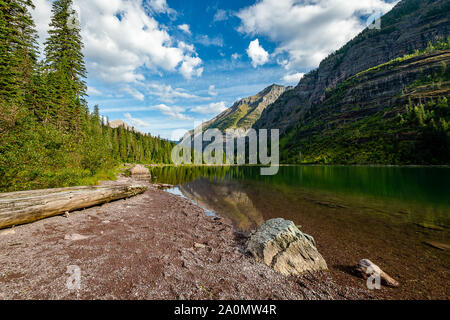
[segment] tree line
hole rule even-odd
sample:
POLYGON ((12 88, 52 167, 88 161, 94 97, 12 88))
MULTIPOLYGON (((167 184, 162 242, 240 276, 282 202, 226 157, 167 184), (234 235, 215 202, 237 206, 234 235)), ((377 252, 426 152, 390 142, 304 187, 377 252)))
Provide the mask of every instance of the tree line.
POLYGON ((29 10, 34 9, 32 0, 0 0, 0 192, 65 186, 94 183, 101 178, 111 178, 115 167, 120 163, 126 162, 153 163, 169 163, 172 142, 121 127, 113 128, 100 116, 98 106, 93 107, 94 111, 90 112, 87 101, 86 68, 82 51, 83 47, 79 22, 71 0, 55 0, 52 5, 52 16, 42 58, 39 52, 35 25, 29 10))

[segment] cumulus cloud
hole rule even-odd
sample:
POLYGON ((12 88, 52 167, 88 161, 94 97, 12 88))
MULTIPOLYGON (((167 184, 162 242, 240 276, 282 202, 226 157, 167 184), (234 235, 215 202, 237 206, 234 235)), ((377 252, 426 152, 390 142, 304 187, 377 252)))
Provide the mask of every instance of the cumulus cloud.
POLYGON ((165 85, 157 83, 151 83, 146 85, 147 91, 149 95, 158 97, 161 101, 163 101, 167 103, 171 103, 178 99, 201 100, 202 98, 198 96, 189 93, 185 90, 181 88, 174 88, 170 85, 165 85))
POLYGON ((215 22, 224 21, 228 19, 229 18, 229 14, 228 11, 222 9, 218 9, 215 14, 213 20, 215 22))
POLYGON ((198 67, 202 65, 202 60, 198 57, 185 57, 180 68, 179 69, 180 73, 187 79, 191 79, 194 76, 200 77, 202 74, 204 69, 202 67, 198 67))
POLYGON ((140 101, 144 101, 145 97, 141 92, 134 88, 130 87, 125 87, 123 90, 129 94, 136 99, 140 101))
POLYGON ((140 128, 145 127, 149 127, 149 124, 141 119, 135 118, 129 113, 125 113, 124 115, 128 123, 134 127, 140 128))
POLYGON ((344 6, 341 0, 318 0, 314 1, 298 0, 263 0, 241 10, 236 15, 242 20, 238 30, 242 33, 254 36, 259 35, 267 37, 278 45, 274 55, 287 55, 288 60, 284 65, 287 69, 295 67, 314 67, 330 53, 337 49, 359 33, 367 24, 360 18, 378 11, 384 13, 390 10, 398 1, 392 3, 382 0, 346 0, 344 6))
POLYGON ((36 25, 36 29, 38 33, 39 38, 39 42, 40 52, 43 52, 44 45, 43 44, 48 36, 48 28, 51 18, 51 2, 47 0, 34 0, 35 8, 31 10, 32 17, 36 25))
POLYGON ((217 96, 218 94, 218 92, 216 90, 214 85, 210 85, 208 89, 208 94, 211 96, 217 96))
POLYGON ((287 74, 281 79, 287 84, 298 84, 299 80, 300 82, 301 78, 303 78, 305 74, 303 73, 296 73, 292 74, 287 74))
MULTIPOLYGON (((145 80, 143 70, 152 71, 158 74, 162 71, 173 72, 178 72, 187 78, 202 75, 201 68, 202 61, 195 52, 192 46, 179 46, 166 29, 158 23, 153 14, 160 13, 168 14, 172 12, 165 0, 142 1, 138 0, 75 0, 75 4, 80 10, 82 36, 85 47, 84 52, 90 77, 95 77, 106 82, 133 82, 145 80)), ((33 13, 41 38, 45 38, 49 23, 51 0, 35 0, 37 9, 33 13)))
POLYGON ((160 105, 153 106, 148 109, 152 110, 156 110, 159 111, 163 114, 170 117, 170 118, 180 120, 192 120, 194 119, 182 113, 186 110, 182 107, 174 106, 168 106, 164 104, 160 104, 160 105))
POLYGON ((151 10, 157 13, 165 13, 169 15, 176 15, 176 11, 170 8, 167 3, 166 0, 147 0, 149 1, 145 2, 145 6, 151 10))
POLYGON ((91 96, 101 96, 102 94, 99 90, 93 87, 88 86, 87 90, 87 94, 91 96))
POLYGON ((211 38, 207 35, 200 35, 195 38, 195 42, 203 45, 208 47, 211 46, 223 47, 224 45, 224 41, 222 36, 220 35, 211 38))
POLYGON ((268 62, 269 58, 269 56, 268 52, 264 50, 264 49, 259 43, 259 39, 255 39, 257 40, 252 41, 249 46, 247 50, 247 53, 249 57, 252 61, 252 65, 256 68, 258 66, 263 65, 268 62))
POLYGON ((187 24, 181 24, 183 25, 179 25, 178 28, 180 30, 186 33, 187 34, 191 35, 192 34, 190 28, 191 27, 187 24))
POLYGON ((199 106, 190 109, 191 112, 193 112, 201 114, 217 114, 222 112, 226 110, 227 108, 225 102, 221 101, 223 102, 212 103, 207 105, 199 106))
POLYGON ((235 54, 231 54, 233 55, 231 56, 233 60, 236 60, 241 58, 241 55, 237 53, 233 53, 235 54))

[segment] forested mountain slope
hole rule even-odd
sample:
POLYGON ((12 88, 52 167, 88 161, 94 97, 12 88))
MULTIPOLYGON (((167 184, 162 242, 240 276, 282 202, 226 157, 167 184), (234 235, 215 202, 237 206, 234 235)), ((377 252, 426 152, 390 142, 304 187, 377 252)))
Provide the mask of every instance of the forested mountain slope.
POLYGON ((450 6, 448 1, 436 0, 403 0, 391 11, 381 18, 381 30, 367 29, 339 50, 324 60, 317 69, 305 76, 295 89, 286 92, 275 102, 265 109, 253 128, 279 128, 281 132, 282 163, 368 164, 450 164, 448 124, 450 120, 448 111, 449 85, 449 50, 450 6))
POLYGON ((210 121, 204 124, 204 129, 212 128, 216 128, 224 132, 225 130, 238 128, 247 129, 251 128, 260 117, 262 113, 267 107, 278 99, 287 89, 286 87, 274 84, 259 92, 256 95, 241 99, 233 104, 233 106, 229 108, 210 121))
POLYGON ((56 0, 52 2, 52 15, 49 32, 49 36, 46 40, 44 59, 40 62, 38 58, 37 32, 30 12, 34 7, 32 0, 9 0, 0 2, 0 192, 90 184, 96 183, 100 179, 108 179, 115 178, 114 168, 122 162, 170 162, 170 154, 173 144, 166 140, 127 130, 123 127, 111 128, 101 121, 98 106, 94 107, 92 113, 86 101, 87 89, 85 80, 87 76, 83 53, 83 43, 80 30, 77 23, 71 23, 76 17, 72 0, 56 0))
POLYGON ((304 77, 293 91, 289 91, 283 95, 263 112, 260 118, 255 124, 254 128, 279 128, 283 133, 297 125, 302 117, 307 113, 312 105, 323 101, 327 90, 331 90, 346 79, 372 67, 379 65, 412 52, 425 49, 430 41, 433 42, 444 39, 449 35, 450 21, 450 5, 448 0, 404 0, 399 3, 389 12, 381 18, 381 30, 373 29, 366 29, 342 48, 321 62, 319 68, 311 72, 304 77))

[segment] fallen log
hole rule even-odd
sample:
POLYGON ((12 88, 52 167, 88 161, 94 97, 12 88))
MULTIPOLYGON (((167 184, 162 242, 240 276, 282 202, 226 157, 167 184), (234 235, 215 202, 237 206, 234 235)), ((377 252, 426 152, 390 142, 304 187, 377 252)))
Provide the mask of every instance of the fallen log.
POLYGON ((133 186, 125 185, 109 185, 105 186, 89 186, 27 191, 7 193, 0 194, 0 229, 32 222, 49 217, 76 210, 87 208, 109 202, 134 196, 142 193, 148 190, 146 186, 137 185, 133 186))

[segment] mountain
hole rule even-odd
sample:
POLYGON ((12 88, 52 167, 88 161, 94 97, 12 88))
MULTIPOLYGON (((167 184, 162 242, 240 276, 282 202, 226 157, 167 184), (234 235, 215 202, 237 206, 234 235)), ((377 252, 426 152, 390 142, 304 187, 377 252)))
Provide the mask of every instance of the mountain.
POLYGON ((109 126, 114 129, 117 128, 122 127, 129 131, 140 133, 142 133, 141 132, 137 130, 132 126, 122 120, 115 120, 110 122, 109 121, 109 126))
POLYGON ((228 129, 234 129, 239 128, 246 129, 250 129, 261 116, 262 112, 271 104, 275 102, 279 97, 289 89, 283 86, 273 84, 255 95, 240 100, 234 103, 234 105, 211 120, 203 124, 205 129, 216 128, 223 132, 228 129))
POLYGON ((321 62, 319 68, 308 74, 303 78, 294 90, 286 92, 273 104, 267 108, 255 124, 254 128, 279 128, 283 133, 297 125, 302 117, 308 112, 312 105, 319 104, 325 99, 325 92, 335 88, 346 79, 372 67, 385 63, 391 60, 409 53, 426 48, 429 42, 433 42, 439 39, 445 39, 449 34, 449 19, 450 5, 448 0, 402 0, 393 9, 381 18, 381 29, 366 29, 343 47, 321 62))
POLYGON ((305 76, 293 90, 286 91, 272 104, 266 108, 252 127, 256 129, 280 129, 282 162, 287 163, 428 164, 450 164, 449 103, 449 55, 450 45, 449 30, 450 4, 448 0, 403 0, 381 19, 381 30, 366 29, 342 48, 323 60, 318 68, 305 76))

